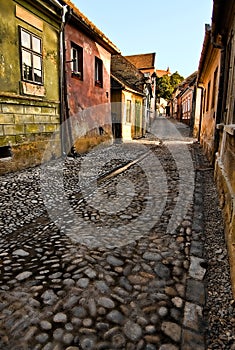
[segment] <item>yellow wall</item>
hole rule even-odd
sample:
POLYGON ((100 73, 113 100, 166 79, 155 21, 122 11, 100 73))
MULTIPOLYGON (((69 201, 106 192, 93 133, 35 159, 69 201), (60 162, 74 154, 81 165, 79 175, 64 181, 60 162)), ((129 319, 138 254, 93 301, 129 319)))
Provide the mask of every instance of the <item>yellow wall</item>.
MULTIPOLYGON (((54 17, 41 10, 36 9, 35 5, 32 5, 24 0, 16 2, 9 0, 0 0, 0 14, 1 18, 0 25, 1 38, 0 55, 0 168, 0 174, 11 171, 15 171, 23 168, 40 164, 46 147, 53 133, 58 131, 60 123, 59 80, 59 17, 54 13, 54 17), (43 85, 23 81, 21 77, 20 48, 19 28, 21 27, 40 37, 42 41, 43 63, 43 85), (1 147, 11 146, 12 157, 2 158, 1 147)), ((51 146, 51 154, 47 156, 55 157, 60 155, 60 145, 58 144, 53 148, 51 146)))
POLYGON ((203 106, 203 112, 201 124, 200 142, 203 146, 203 148, 210 162, 212 162, 214 153, 214 138, 216 118, 216 112, 218 92, 219 81, 220 63, 220 50, 216 49, 212 49, 210 57, 209 64, 207 64, 205 69, 202 75, 201 80, 203 80, 204 93, 203 106), (214 81, 214 73, 217 67, 218 69, 217 77, 216 81, 214 106, 212 108, 212 101, 214 81), (208 99, 208 85, 210 81, 210 87, 209 102, 208 99), (208 105, 208 111, 207 108, 207 103, 208 105))

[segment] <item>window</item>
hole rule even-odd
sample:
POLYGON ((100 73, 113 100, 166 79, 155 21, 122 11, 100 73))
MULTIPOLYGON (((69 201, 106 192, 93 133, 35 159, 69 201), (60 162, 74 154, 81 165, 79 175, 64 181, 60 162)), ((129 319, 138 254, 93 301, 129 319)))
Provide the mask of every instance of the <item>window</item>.
POLYGON ((188 97, 187 104, 187 110, 189 113, 191 106, 191 104, 190 97, 188 97))
POLYGON ((71 64, 72 76, 77 78, 81 80, 83 80, 83 48, 73 43, 71 43, 71 64))
POLYGON ((204 92, 203 101, 203 113, 205 113, 206 99, 207 95, 207 91, 205 88, 204 92))
POLYGON ((210 95, 210 87, 211 83, 209 81, 207 89, 207 98, 206 107, 206 111, 210 110, 209 109, 210 95))
POLYGON ((126 121, 127 123, 131 123, 131 100, 127 100, 126 103, 126 121))
POLYGON ((217 67, 214 73, 213 87, 212 96, 212 100, 211 107, 214 108, 215 104, 215 99, 217 87, 217 79, 218 71, 218 67, 217 67))
POLYGON ((23 80, 39 84, 43 84, 42 59, 42 42, 40 38, 20 27, 20 47, 21 53, 22 75, 23 80))
POLYGON ((102 60, 96 57, 95 58, 95 86, 103 87, 103 64, 102 60))

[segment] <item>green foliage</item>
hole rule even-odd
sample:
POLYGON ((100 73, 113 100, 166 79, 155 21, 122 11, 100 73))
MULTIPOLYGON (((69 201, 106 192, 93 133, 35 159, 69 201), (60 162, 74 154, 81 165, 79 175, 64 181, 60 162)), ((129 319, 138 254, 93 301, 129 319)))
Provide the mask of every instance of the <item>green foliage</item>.
POLYGON ((176 72, 171 75, 172 76, 165 75, 159 78, 157 76, 156 87, 156 93, 157 97, 161 97, 165 99, 166 100, 170 100, 175 87, 181 83, 184 79, 184 77, 182 77, 176 70, 176 72))

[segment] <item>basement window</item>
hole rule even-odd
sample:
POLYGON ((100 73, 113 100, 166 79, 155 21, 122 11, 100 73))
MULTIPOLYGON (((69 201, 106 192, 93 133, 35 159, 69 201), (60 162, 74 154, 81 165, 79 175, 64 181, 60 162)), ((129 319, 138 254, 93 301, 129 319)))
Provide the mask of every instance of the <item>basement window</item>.
POLYGON ((9 146, 4 146, 0 147, 0 159, 7 158, 13 157, 12 156, 11 147, 9 146))
POLYGON ((83 48, 73 43, 71 43, 71 64, 72 76, 77 78, 81 80, 83 80, 83 48))
POLYGON ((20 27, 20 39, 21 61, 21 66, 22 80, 42 85, 43 81, 42 56, 42 42, 41 38, 26 30, 20 27))
POLYGON ((102 60, 97 57, 95 57, 95 86, 103 87, 103 64, 102 60))

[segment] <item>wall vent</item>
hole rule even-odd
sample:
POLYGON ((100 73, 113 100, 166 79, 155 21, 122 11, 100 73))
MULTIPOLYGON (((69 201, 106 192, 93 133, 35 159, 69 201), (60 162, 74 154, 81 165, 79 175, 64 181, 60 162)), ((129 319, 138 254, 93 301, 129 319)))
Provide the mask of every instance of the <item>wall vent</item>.
POLYGON ((11 148, 10 146, 3 146, 1 147, 0 148, 0 159, 12 157, 12 153, 11 148))

